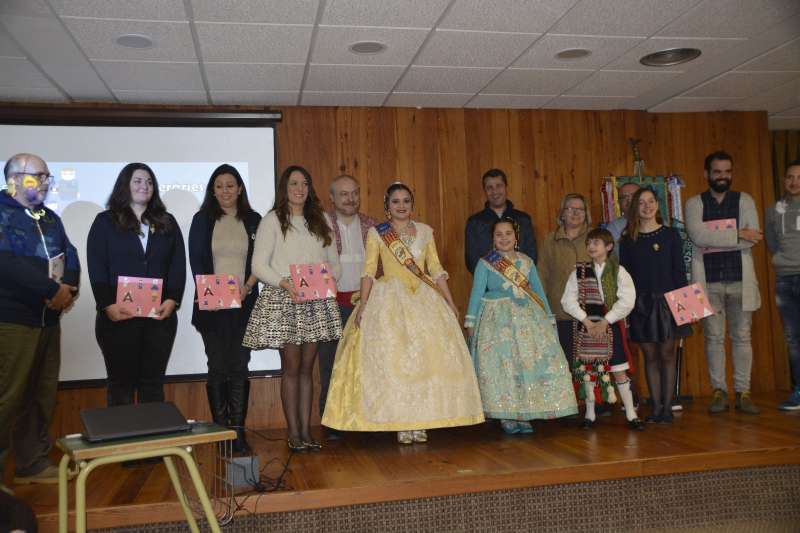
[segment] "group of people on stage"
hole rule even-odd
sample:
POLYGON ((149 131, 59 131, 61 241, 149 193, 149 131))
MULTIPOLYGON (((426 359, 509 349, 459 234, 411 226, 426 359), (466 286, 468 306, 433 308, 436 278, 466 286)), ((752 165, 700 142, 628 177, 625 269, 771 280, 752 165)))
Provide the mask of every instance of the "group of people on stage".
MULTIPOLYGON (((428 429, 474 424, 495 418, 507 434, 533 433, 532 420, 574 416, 581 399, 585 406, 583 428, 597 423, 596 405, 621 401, 630 429, 642 430, 648 422, 670 424, 676 377, 676 341, 692 333, 690 327, 676 325, 663 294, 687 285, 680 234, 663 224, 655 191, 628 182, 619 191, 623 216, 602 228, 593 228, 586 198, 574 192, 563 197, 555 229, 537 247, 530 215, 516 209, 507 197, 507 175, 497 168, 483 174, 486 207, 466 221, 465 260, 473 279, 466 316, 461 320, 438 255, 432 228, 413 217, 415 193, 400 181, 389 186, 384 197, 385 220, 380 223, 360 212, 359 181, 345 174, 334 179, 329 190, 333 210, 325 212, 307 170, 291 165, 278 178, 274 206, 263 218, 250 207, 245 184, 235 167, 221 164, 210 176, 202 205, 191 222, 187 255, 193 274, 233 274, 240 280, 241 308, 209 311, 194 305, 192 323, 202 335, 208 360, 207 395, 213 421, 237 429, 236 451, 250 451, 244 432, 249 394, 248 367, 251 349, 278 348, 282 367, 281 397, 288 428, 288 447, 294 451, 316 451, 322 447, 310 434, 314 361, 320 356, 320 412, 330 440, 344 431, 396 431, 399 443, 426 442, 428 429), (335 297, 300 300, 288 265, 327 263, 339 289, 335 297), (630 340, 642 348, 651 403, 650 415, 640 420, 631 376, 630 340)), ((53 479, 57 472, 47 459, 47 428, 53 413, 60 355, 58 318, 76 299, 81 265, 58 216, 43 205, 52 177, 44 160, 31 154, 16 154, 4 166, 7 190, 0 192, 0 426, 0 462, 4 463, 13 434, 18 484, 53 479), (63 272, 55 281, 52 260, 63 254, 63 272)), ((164 400, 163 381, 177 326, 175 311, 181 304, 186 277, 184 239, 176 221, 161 202, 156 176, 146 164, 130 163, 120 171, 104 210, 90 227, 87 251, 88 273, 97 308, 95 334, 106 364, 108 405, 164 400), (153 319, 137 318, 116 303, 118 275, 163 279, 163 296, 153 319)), ((710 413, 728 409, 724 346, 726 321, 732 341, 736 408, 747 414, 759 413, 750 396, 752 312, 761 305, 750 249, 762 239, 755 203, 748 194, 731 190, 733 159, 725 152, 714 152, 704 160, 708 190, 686 202, 686 226, 693 245, 692 279, 704 286, 716 314, 703 320, 710 378, 714 389, 710 413), (712 230, 703 222, 735 218, 735 228, 712 230)), ((777 302, 783 318, 795 388, 781 409, 800 409, 800 164, 797 160, 786 169, 785 194, 766 214, 766 236, 777 274, 777 302)))

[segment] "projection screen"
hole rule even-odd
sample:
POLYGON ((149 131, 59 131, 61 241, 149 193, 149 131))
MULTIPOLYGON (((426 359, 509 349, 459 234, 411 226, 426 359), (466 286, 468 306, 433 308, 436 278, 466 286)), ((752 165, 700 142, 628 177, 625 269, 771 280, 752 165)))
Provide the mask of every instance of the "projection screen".
MULTIPOLYGON (((245 181, 252 207, 263 216, 273 205, 275 180, 275 152, 274 127, 148 127, 7 125, 0 126, 0 144, 3 160, 18 152, 32 152, 46 160, 55 180, 45 204, 62 216, 68 236, 78 250, 82 266, 81 293, 76 305, 62 319, 62 348, 61 381, 80 381, 106 378, 105 366, 94 335, 95 305, 86 268, 86 241, 90 226, 97 213, 103 211, 115 180, 122 167, 129 162, 144 162, 152 167, 159 183, 161 197, 178 222, 186 243, 192 217, 200 206, 210 174, 221 162, 235 165, 245 181)), ((178 332, 167 370, 169 376, 207 373, 206 359, 201 337, 191 324, 192 301, 195 295, 187 256, 187 281, 182 305, 178 311, 178 332)), ((280 367, 277 351, 253 352, 250 365, 251 372, 273 371, 280 367)))

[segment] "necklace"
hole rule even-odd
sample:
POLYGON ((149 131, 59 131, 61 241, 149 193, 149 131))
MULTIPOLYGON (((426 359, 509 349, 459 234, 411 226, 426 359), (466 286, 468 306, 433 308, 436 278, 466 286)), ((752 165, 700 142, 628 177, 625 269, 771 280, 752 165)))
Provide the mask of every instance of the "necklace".
POLYGON ((399 235, 400 239, 407 247, 411 247, 415 240, 415 226, 412 220, 408 222, 402 229, 397 227, 396 225, 392 225, 392 227, 397 234, 399 235))

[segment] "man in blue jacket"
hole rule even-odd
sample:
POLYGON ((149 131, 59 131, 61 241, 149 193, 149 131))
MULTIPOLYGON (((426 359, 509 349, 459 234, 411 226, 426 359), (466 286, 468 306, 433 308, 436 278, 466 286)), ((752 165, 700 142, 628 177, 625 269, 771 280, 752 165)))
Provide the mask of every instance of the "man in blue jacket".
POLYGON ((493 237, 491 233, 492 224, 497 220, 504 217, 512 218, 519 225, 519 250, 529 256, 536 262, 536 246, 531 217, 525 212, 515 209, 511 201, 507 197, 507 177, 504 171, 495 168, 487 171, 482 178, 483 189, 487 199, 484 209, 470 216, 467 222, 465 234, 465 261, 468 269, 473 275, 479 259, 489 253, 493 246, 493 237))
POLYGON ((0 191, 0 481, 0 489, 10 492, 2 483, 4 467, 10 447, 14 449, 16 469, 15 483, 57 483, 59 470, 47 459, 51 444, 47 433, 55 407, 60 361, 60 314, 71 307, 76 296, 80 275, 78 253, 67 237, 60 217, 42 204, 54 179, 45 162, 33 154, 18 154, 8 159, 4 169, 7 189, 0 191))

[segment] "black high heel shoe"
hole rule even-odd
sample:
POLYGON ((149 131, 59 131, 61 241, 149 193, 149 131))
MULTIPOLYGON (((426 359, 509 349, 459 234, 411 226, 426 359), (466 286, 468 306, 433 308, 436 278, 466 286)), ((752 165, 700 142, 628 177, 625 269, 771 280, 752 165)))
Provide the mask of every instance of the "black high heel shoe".
POLYGON ((308 445, 304 442, 299 440, 295 440, 290 437, 287 441, 287 445, 289 450, 294 453, 298 453, 307 452, 309 449, 308 445))
POLYGON ((302 444, 310 451, 315 452, 319 452, 322 448, 322 444, 316 441, 312 438, 307 439, 309 440, 302 439, 302 444))

